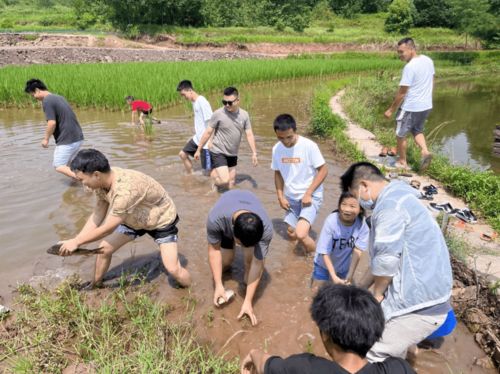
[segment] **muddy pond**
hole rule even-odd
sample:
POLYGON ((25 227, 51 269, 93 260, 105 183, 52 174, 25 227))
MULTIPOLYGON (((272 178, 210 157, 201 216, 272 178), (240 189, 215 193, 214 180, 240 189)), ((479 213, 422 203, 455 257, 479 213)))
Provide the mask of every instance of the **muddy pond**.
MULTIPOLYGON (((275 231, 266 265, 266 271, 256 298, 255 312, 260 322, 255 328, 236 320, 242 300, 241 292, 232 303, 213 313, 214 320, 208 325, 203 317, 211 310, 212 284, 207 258, 205 231, 205 218, 218 196, 210 192, 210 182, 202 175, 182 176, 183 168, 177 154, 192 134, 193 127, 190 104, 181 104, 156 113, 163 123, 156 127, 153 141, 148 141, 129 121, 129 112, 106 112, 98 110, 76 111, 86 136, 84 146, 97 148, 106 154, 114 166, 137 169, 153 176, 164 185, 176 204, 180 216, 179 233, 179 250, 186 260, 194 282, 191 293, 197 300, 198 334, 217 351, 236 331, 245 330, 233 338, 227 349, 230 356, 246 354, 251 347, 266 348, 269 352, 285 355, 303 351, 308 347, 321 356, 326 354, 308 311, 311 298, 309 283, 313 257, 306 257, 284 239, 285 227, 282 223, 283 214, 277 203, 272 172, 270 168, 271 150, 276 141, 272 128, 272 121, 277 114, 288 112, 294 115, 303 126, 308 122, 308 106, 313 89, 319 80, 301 80, 290 82, 255 85, 241 88, 242 106, 250 112, 259 153, 259 167, 252 167, 248 145, 243 141, 238 168, 237 188, 253 190, 263 202, 274 224, 275 231)), ((51 166, 53 143, 48 150, 40 148, 44 125, 40 107, 26 110, 0 110, 0 235, 1 239, 0 294, 7 305, 12 305, 12 291, 18 282, 26 281, 50 283, 74 272, 79 272, 84 280, 92 275, 93 259, 82 257, 64 259, 46 254, 45 250, 60 239, 70 238, 82 227, 94 204, 94 197, 77 184, 70 182, 53 171, 51 166)), ((474 365, 475 358, 485 356, 465 327, 460 324, 439 350, 421 352, 415 366, 423 373, 495 373, 474 365)), ((313 229, 318 234, 328 213, 336 208, 339 191, 339 177, 348 165, 340 161, 327 141, 319 143, 329 166, 329 174, 325 183, 325 200, 313 229)), ((156 247, 150 238, 141 238, 117 251, 113 258, 111 273, 124 263, 128 266, 159 261, 156 247)), ((160 301, 175 304, 189 292, 170 287, 165 274, 161 273, 151 281, 158 284, 160 301)), ((236 291, 242 278, 242 260, 240 256, 226 285, 236 291)), ((209 95, 213 108, 218 107, 219 95, 209 95)))

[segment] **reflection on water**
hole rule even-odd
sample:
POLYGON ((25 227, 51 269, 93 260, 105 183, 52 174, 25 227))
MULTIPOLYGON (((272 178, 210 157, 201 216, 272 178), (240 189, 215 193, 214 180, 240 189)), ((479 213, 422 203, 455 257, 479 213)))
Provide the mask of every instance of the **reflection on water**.
POLYGON ((492 147, 494 140, 493 132, 495 125, 500 124, 500 81, 489 76, 483 76, 475 79, 443 81, 435 84, 434 107, 427 124, 427 134, 435 130, 436 135, 430 137, 440 151, 450 159, 453 163, 469 165, 482 169, 492 169, 496 174, 500 173, 500 158, 492 156, 492 147))

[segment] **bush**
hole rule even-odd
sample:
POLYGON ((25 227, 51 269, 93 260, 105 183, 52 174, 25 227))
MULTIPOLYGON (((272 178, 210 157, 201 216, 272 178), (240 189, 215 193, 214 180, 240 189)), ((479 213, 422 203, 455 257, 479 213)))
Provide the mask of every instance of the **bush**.
POLYGON ((389 14, 385 22, 385 31, 391 33, 395 33, 406 34, 413 25, 415 10, 412 0, 394 0, 392 4, 389 7, 389 14))
POLYGON ((414 4, 416 9, 415 26, 422 27, 451 27, 453 14, 451 5, 448 0, 414 0, 414 4))
POLYGON ((353 18, 361 12, 362 0, 330 0, 330 5, 333 10, 336 14, 340 15, 345 18, 353 18))

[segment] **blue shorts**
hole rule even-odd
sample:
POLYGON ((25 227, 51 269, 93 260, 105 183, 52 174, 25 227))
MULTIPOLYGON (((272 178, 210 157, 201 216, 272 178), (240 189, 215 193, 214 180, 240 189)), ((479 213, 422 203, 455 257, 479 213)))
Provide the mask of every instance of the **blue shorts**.
POLYGON ((70 162, 78 152, 84 140, 65 145, 56 145, 53 156, 53 167, 56 168, 62 166, 68 166, 70 162))
POLYGON ((127 235, 134 239, 145 234, 149 235, 154 239, 155 243, 159 245, 169 243, 176 243, 178 239, 177 235, 178 231, 176 225, 179 220, 178 215, 172 223, 160 228, 153 230, 138 229, 134 229, 121 223, 115 230, 115 232, 127 235))
MULTIPOLYGON (((328 269, 325 268, 315 262, 314 265, 313 270, 312 277, 314 280, 325 281, 331 281, 331 278, 328 269)), ((336 273, 337 276, 342 279, 346 279, 347 275, 347 273, 339 274, 341 273, 336 273)))
POLYGON ((322 199, 314 197, 312 199, 312 205, 303 208, 301 200, 296 200, 285 197, 288 201, 290 205, 290 208, 286 214, 284 220, 287 224, 294 228, 295 228, 297 224, 299 219, 305 219, 312 226, 317 216, 320 207, 322 203, 322 199))

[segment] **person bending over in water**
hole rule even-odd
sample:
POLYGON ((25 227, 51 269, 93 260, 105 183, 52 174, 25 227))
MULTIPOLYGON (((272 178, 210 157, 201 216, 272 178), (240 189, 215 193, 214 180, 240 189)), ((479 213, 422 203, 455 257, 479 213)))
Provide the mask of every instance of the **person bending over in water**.
POLYGON ((382 335, 384 328, 384 316, 381 306, 368 291, 353 286, 326 284, 318 292, 314 298, 310 309, 312 318, 318 327, 321 339, 325 348, 332 360, 316 356, 309 353, 295 354, 285 359, 267 354, 260 350, 252 349, 242 362, 241 367, 241 374, 344 374, 348 373, 367 374, 414 374, 415 372, 405 360, 391 357, 380 363, 369 363, 365 357, 370 348, 382 335))
POLYGON ((350 192, 343 192, 340 197, 338 205, 338 209, 331 213, 326 219, 316 246, 316 254, 314 260, 314 268, 312 276, 313 285, 316 288, 321 285, 326 281, 330 281, 341 284, 347 283, 348 284, 352 283, 353 277, 361 255, 367 248, 369 233, 369 229, 363 217, 363 211, 355 197, 350 192))
POLYGON ((99 285, 110 265, 112 254, 124 245, 145 234, 151 236, 159 247, 163 263, 168 273, 174 277, 180 285, 186 287, 191 284, 191 278, 189 272, 181 266, 178 255, 177 240, 178 230, 176 226, 179 220, 174 203, 160 183, 149 176, 137 171, 115 167, 111 168, 107 159, 102 153, 94 149, 86 149, 80 151, 71 163, 71 169, 75 174, 77 179, 85 186, 96 191, 97 203, 93 212, 80 232, 73 238, 62 242, 60 255, 69 255, 81 245, 103 239, 98 246, 102 248, 103 253, 97 255, 96 259, 94 279, 90 286, 99 285))
MULTIPOLYGON (((132 111, 132 116, 131 120, 132 124, 136 124, 135 116, 139 111, 139 124, 144 127, 145 123, 144 122, 144 117, 147 117, 152 114, 153 108, 151 104, 145 101, 137 100, 132 96, 127 96, 125 99, 130 106, 132 111)), ((161 121, 151 115, 151 120, 157 122, 155 123, 160 123, 161 121)))
POLYGON ((53 165, 56 171, 71 178, 75 178, 74 174, 70 169, 69 164, 71 160, 79 150, 84 139, 83 132, 75 114, 70 106, 64 97, 49 92, 45 84, 40 79, 31 79, 26 82, 25 91, 37 100, 42 102, 42 107, 46 117, 47 125, 44 138, 41 143, 43 148, 48 148, 49 139, 52 135, 55 139, 56 145, 53 157, 53 165))

